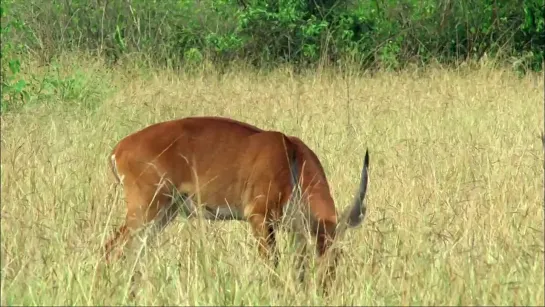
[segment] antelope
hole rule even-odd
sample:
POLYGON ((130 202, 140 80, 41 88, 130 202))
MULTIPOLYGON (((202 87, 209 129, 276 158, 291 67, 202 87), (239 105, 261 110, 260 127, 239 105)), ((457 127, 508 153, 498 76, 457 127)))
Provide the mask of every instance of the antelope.
MULTIPOLYGON (((127 210, 124 223, 104 246, 105 257, 108 264, 114 258, 119 259, 123 252, 121 247, 114 257, 110 255, 115 247, 130 242, 136 231, 147 225, 153 226, 156 234, 166 227, 180 212, 189 217, 198 216, 207 220, 236 220, 249 222, 257 240, 259 253, 266 258, 273 257, 274 265, 278 265, 276 238, 279 222, 297 207, 308 217, 309 230, 316 243, 317 259, 325 259, 325 255, 340 231, 361 225, 366 212, 365 197, 367 188, 369 155, 366 149, 359 187, 352 205, 338 216, 324 170, 317 156, 301 139, 275 131, 267 131, 243 122, 221 117, 188 117, 154 124, 123 138, 113 149, 110 161, 111 170, 118 184, 122 184, 127 210), (292 202, 298 194, 299 202, 292 202)), ((296 237, 302 229, 293 223, 296 237)), ((300 241, 302 246, 301 251, 306 250, 306 244, 300 241)), ((332 270, 336 262, 335 258, 329 266, 332 270)))

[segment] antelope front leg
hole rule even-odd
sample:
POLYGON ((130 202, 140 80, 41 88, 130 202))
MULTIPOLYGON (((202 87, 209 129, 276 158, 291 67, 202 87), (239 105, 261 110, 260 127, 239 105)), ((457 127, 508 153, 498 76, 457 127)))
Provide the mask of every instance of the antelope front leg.
POLYGON ((306 237, 300 234, 296 234, 295 239, 295 244, 297 245, 296 250, 296 257, 295 261, 296 275, 298 281, 303 282, 305 278, 305 272, 307 268, 307 242, 306 237))
POLYGON ((331 283, 336 277, 336 266, 338 258, 337 251, 331 246, 335 237, 335 224, 326 222, 319 221, 318 231, 316 235, 316 246, 318 258, 318 264, 320 273, 319 277, 322 289, 326 295, 329 293, 329 288, 331 283))
POLYGON ((276 244, 275 230, 272 224, 268 223, 265 215, 261 214, 253 214, 247 219, 251 225, 254 235, 258 242, 258 248, 261 255, 263 257, 269 261, 272 259, 275 269, 278 265, 278 257, 277 253, 276 244))

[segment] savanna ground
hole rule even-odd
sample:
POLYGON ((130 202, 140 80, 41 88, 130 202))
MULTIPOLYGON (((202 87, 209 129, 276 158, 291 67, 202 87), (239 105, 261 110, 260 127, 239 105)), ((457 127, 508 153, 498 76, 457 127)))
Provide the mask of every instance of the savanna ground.
POLYGON ((190 75, 168 71, 146 71, 131 67, 106 68, 102 62, 88 58, 65 59, 55 68, 29 65, 34 73, 66 81, 54 91, 44 87, 40 93, 43 101, 2 115, 2 170, 1 305, 100 305, 104 304, 175 305, 409 305, 543 305, 544 299, 543 153, 539 136, 543 126, 543 76, 535 74, 520 78, 505 70, 483 68, 452 70, 433 68, 423 71, 356 76, 323 71, 298 77, 283 69, 268 74, 233 70, 222 75, 210 70, 190 75), (301 137, 317 154, 324 165, 338 209, 347 206, 356 190, 364 149, 369 148, 371 157, 368 214, 362 227, 349 231, 341 244, 346 254, 338 269, 338 277, 329 298, 320 296, 313 281, 304 289, 292 277, 288 246, 283 243, 280 266, 275 272, 258 257, 247 223, 185 221, 181 217, 161 234, 142 263, 146 267, 137 297, 132 302, 127 295, 133 263, 128 261, 103 271, 95 269, 100 261, 100 247, 124 218, 125 208, 122 197, 116 197, 106 161, 113 146, 124 136, 151 123, 192 115, 222 115, 301 137))

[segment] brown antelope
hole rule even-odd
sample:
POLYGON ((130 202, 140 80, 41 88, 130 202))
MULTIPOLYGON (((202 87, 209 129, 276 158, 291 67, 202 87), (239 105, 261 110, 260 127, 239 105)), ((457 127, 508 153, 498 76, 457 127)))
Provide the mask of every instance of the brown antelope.
MULTIPOLYGON (((159 232, 181 211, 188 216, 199 215, 208 220, 245 220, 249 222, 257 239, 260 253, 265 257, 274 256, 274 264, 277 265, 275 235, 280 221, 287 213, 292 195, 299 195, 301 201, 291 207, 304 211, 309 218, 307 224, 316 241, 318 259, 322 259, 340 230, 359 225, 363 220, 366 209, 364 201, 367 187, 369 156, 366 150, 359 188, 352 205, 338 217, 326 177, 321 164, 314 152, 298 138, 274 131, 266 131, 245 123, 221 117, 191 117, 154 124, 130 135, 121 140, 113 150, 110 161, 111 169, 118 182, 123 184, 127 208, 125 223, 105 246, 105 255, 108 262, 113 248, 130 241, 136 230, 149 223, 159 232)), ((116 258, 121 257, 122 251, 117 251, 116 258)))

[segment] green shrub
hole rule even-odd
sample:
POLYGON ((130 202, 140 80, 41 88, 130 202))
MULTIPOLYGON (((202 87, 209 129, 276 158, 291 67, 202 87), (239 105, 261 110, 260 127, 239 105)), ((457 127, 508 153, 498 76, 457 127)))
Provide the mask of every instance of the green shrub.
POLYGON ((3 52, 12 54, 14 46, 24 46, 24 50, 38 54, 43 61, 48 62, 56 56, 70 50, 82 50, 106 57, 111 64, 124 57, 137 55, 159 65, 182 66, 188 63, 195 64, 196 58, 206 58, 215 63, 229 63, 234 60, 244 60, 256 66, 274 66, 286 63, 302 67, 321 63, 338 64, 348 59, 363 68, 376 67, 399 69, 410 63, 424 65, 432 60, 447 64, 479 59, 484 56, 512 64, 519 69, 542 70, 545 43, 544 30, 545 9, 542 1, 534 0, 514 1, 440 0, 363 1, 319 0, 240 0, 236 1, 218 0, 135 0, 127 1, 45 0, 9 1, 2 1, 3 19, 7 20, 2 27, 3 52))

